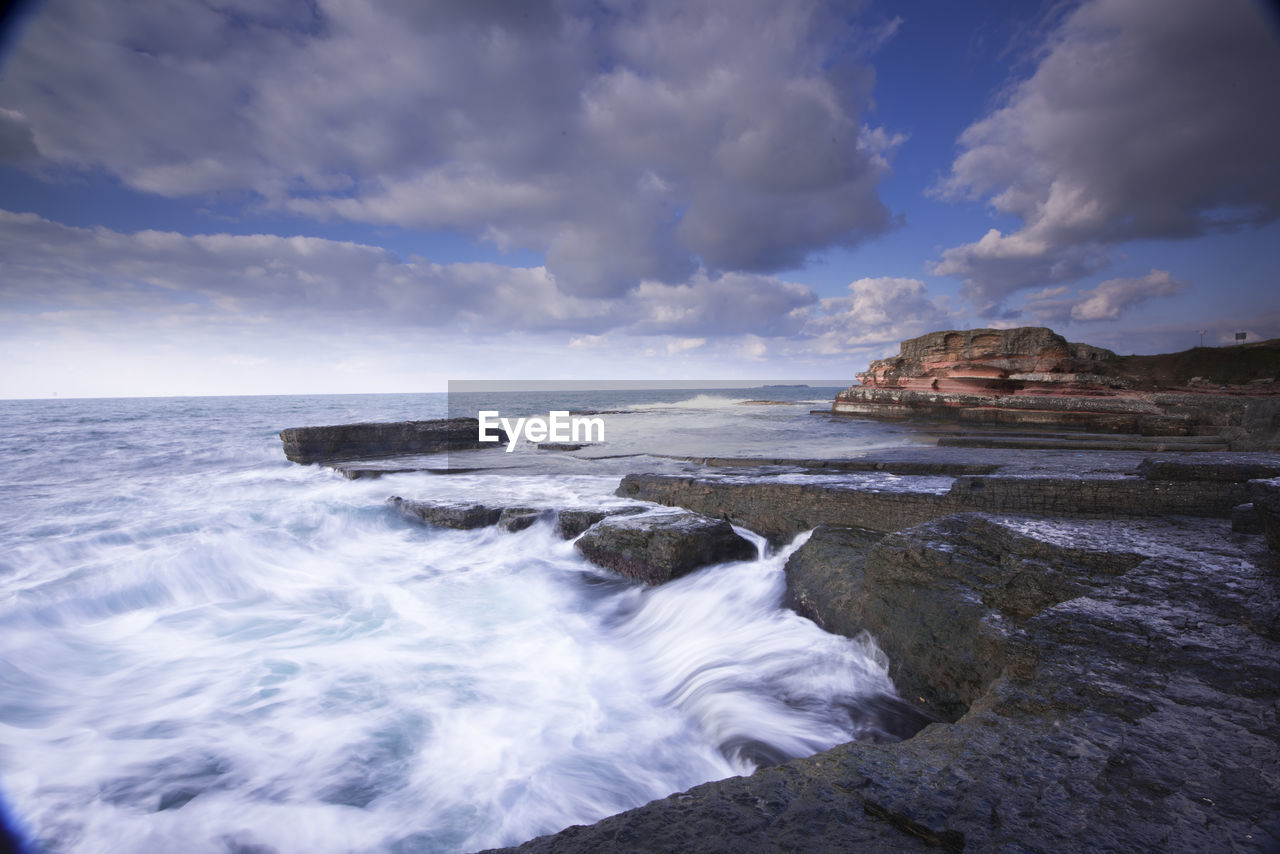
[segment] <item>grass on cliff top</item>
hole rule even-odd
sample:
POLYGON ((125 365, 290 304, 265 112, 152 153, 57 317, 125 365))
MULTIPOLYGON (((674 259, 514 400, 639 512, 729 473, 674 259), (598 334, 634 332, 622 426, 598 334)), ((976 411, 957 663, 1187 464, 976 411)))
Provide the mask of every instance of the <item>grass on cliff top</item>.
POLYGON ((1152 355, 1119 356, 1112 363, 1119 373, 1132 377, 1143 386, 1156 387, 1181 386, 1198 377, 1213 385, 1245 385, 1256 380, 1267 379, 1280 379, 1280 339, 1226 347, 1198 347, 1176 353, 1152 355))

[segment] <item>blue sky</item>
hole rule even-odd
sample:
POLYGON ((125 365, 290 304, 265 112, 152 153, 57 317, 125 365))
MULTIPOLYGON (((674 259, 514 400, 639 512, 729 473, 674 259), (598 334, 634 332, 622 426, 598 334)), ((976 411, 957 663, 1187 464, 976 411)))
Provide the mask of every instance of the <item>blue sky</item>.
POLYGON ((850 379, 905 338, 948 327, 1048 325, 1071 339, 1144 354, 1228 342, 1241 330, 1253 340, 1280 336, 1274 247, 1280 244, 1280 49, 1274 17, 1253 0, 1083 0, 1079 2, 728 2, 604 0, 377 2, 354 0, 170 0, 146 4, 48 0, 9 23, 0 81, 0 397, 438 391, 451 379, 850 379))

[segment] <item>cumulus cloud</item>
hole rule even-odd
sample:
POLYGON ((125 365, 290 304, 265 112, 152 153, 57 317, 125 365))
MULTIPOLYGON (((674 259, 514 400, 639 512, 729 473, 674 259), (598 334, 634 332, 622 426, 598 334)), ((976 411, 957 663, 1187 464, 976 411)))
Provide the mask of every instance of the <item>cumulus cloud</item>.
MULTIPOLYGON (((1011 234, 992 228, 980 240, 946 250, 930 272, 962 277, 966 293, 982 310, 995 311, 1002 299, 1018 289, 1072 281, 1101 269, 1109 261, 1109 247, 1121 241, 1144 238, 1184 238, 1271 222, 1280 216, 1280 173, 1274 153, 1280 129, 1280 48, 1258 5, 1247 0, 1085 0, 1049 35, 1034 75, 1012 88, 1000 107, 969 127, 960 138, 961 152, 938 190, 944 196, 987 200, 995 211, 1017 217, 1023 225, 1011 234)), ((1101 303, 1084 311, 1112 311, 1112 303, 1101 303)))
POLYGON ((45 162, 106 171, 133 189, 174 197, 216 193, 249 193, 263 204, 305 215, 472 233, 500 246, 544 252, 557 288, 572 296, 616 297, 643 281, 681 283, 700 269, 759 273, 794 267, 811 253, 835 245, 853 245, 894 225, 877 191, 899 137, 863 123, 873 72, 849 59, 849 44, 864 55, 892 31, 860 33, 851 23, 862 3, 666 0, 645 3, 538 0, 516 3, 295 0, 129 3, 50 0, 33 20, 0 81, 0 139, 42 154, 45 162))
POLYGON ((1106 281, 1094 288, 1083 292, 1082 299, 1071 308, 1071 318, 1077 320, 1117 320, 1124 311, 1131 307, 1154 297, 1172 295, 1186 289, 1187 283, 1173 279, 1169 272, 1154 269, 1145 276, 1137 278, 1119 278, 1106 281))
POLYGON ((1176 279, 1167 271, 1153 269, 1146 276, 1106 280, 1093 288, 1070 294, 1067 285, 1044 289, 1027 297, 1024 306, 1038 322, 1093 321, 1118 319, 1131 308, 1155 297, 1170 296, 1186 290, 1188 283, 1176 279))
POLYGON ((816 297, 809 288, 764 275, 698 273, 677 286, 647 281, 628 294, 609 299, 577 297, 564 293, 546 267, 510 267, 489 263, 438 264, 417 256, 401 259, 387 249, 349 242, 297 236, 211 234, 191 235, 153 230, 125 233, 103 228, 74 228, 33 215, 0 211, 0 297, 10 309, 39 312, 55 306, 74 311, 109 311, 195 317, 235 324, 286 318, 307 318, 345 327, 434 328, 449 326, 475 333, 569 331, 579 349, 600 345, 604 333, 616 329, 632 335, 671 335, 687 341, 737 334, 786 335, 798 331, 816 297))
POLYGON ((941 299, 931 297, 923 282, 912 278, 878 277, 855 280, 848 287, 850 296, 821 299, 818 313, 808 321, 804 328, 805 335, 813 339, 811 346, 818 352, 830 354, 855 351, 877 345, 894 344, 902 340, 954 325, 955 317, 941 299))

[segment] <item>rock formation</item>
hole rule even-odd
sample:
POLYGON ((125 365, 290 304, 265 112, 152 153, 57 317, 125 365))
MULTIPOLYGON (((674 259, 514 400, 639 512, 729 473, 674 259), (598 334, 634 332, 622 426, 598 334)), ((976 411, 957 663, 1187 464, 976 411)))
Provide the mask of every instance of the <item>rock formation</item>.
POLYGON ((756 547, 737 534, 727 522, 688 512, 670 514, 637 516, 612 515, 592 526, 575 542, 575 547, 591 562, 650 584, 659 584, 711 564, 737 560, 748 560, 756 557, 756 547))
MULTIPOLYGON (((1109 350, 1070 342, 1044 327, 936 332, 903 342, 898 356, 873 362, 858 378, 860 384, 839 393, 832 407, 833 414, 888 418, 932 418, 975 424, 1030 425, 1087 429, 1102 432, 1178 436, 1243 427, 1246 408, 1276 390, 1274 377, 1262 377, 1232 388, 1209 388, 1202 376, 1165 388, 1175 374, 1161 367, 1160 357, 1120 357, 1109 350)), ((1277 342, 1264 342, 1248 352, 1258 371, 1268 371, 1280 357, 1277 342)), ((1165 361, 1191 371, 1198 363, 1177 353, 1165 361)), ((1201 362, 1217 364, 1225 348, 1205 350, 1201 362)), ((1258 424, 1269 418, 1259 411, 1258 424)))
POLYGON ((499 429, 500 439, 498 443, 482 443, 478 441, 478 420, 471 418, 450 419, 287 428, 280 433, 286 457, 291 461, 304 464, 373 459, 474 449, 500 447, 508 439, 499 429))
POLYGON ((808 852, 993 851, 1275 851, 1280 844, 1280 798, 1274 782, 1280 751, 1274 716, 1280 697, 1280 583, 1257 536, 1239 537, 1220 519, 1056 520, 965 512, 889 533, 837 526, 819 527, 786 565, 789 604, 834 632, 870 631, 887 654, 899 692, 942 720, 897 743, 851 742, 813 756, 693 788, 585 827, 573 827, 508 850, 524 854, 808 852))

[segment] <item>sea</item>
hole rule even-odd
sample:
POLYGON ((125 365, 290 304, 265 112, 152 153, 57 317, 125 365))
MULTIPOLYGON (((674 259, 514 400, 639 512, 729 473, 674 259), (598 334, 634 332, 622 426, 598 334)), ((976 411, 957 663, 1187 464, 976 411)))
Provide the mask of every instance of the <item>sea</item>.
POLYGON ((543 520, 524 531, 435 529, 405 518, 387 503, 390 495, 553 509, 625 506, 613 491, 628 471, 695 471, 697 456, 842 457, 921 441, 903 427, 809 414, 829 405, 836 388, 489 392, 470 403, 518 416, 561 410, 603 413, 606 441, 574 453, 539 451, 535 445, 470 452, 485 464, 447 475, 417 472, 350 481, 327 467, 286 462, 278 434, 285 427, 444 417, 458 408, 445 394, 0 401, 0 793, 12 824, 33 852, 465 852, 512 844, 608 816, 682 790, 859 739, 891 739, 865 711, 872 698, 894 694, 885 658, 870 638, 835 637, 784 606, 784 563, 808 534, 778 548, 739 528, 758 547, 757 559, 708 567, 658 588, 646 587, 589 564, 543 520))

